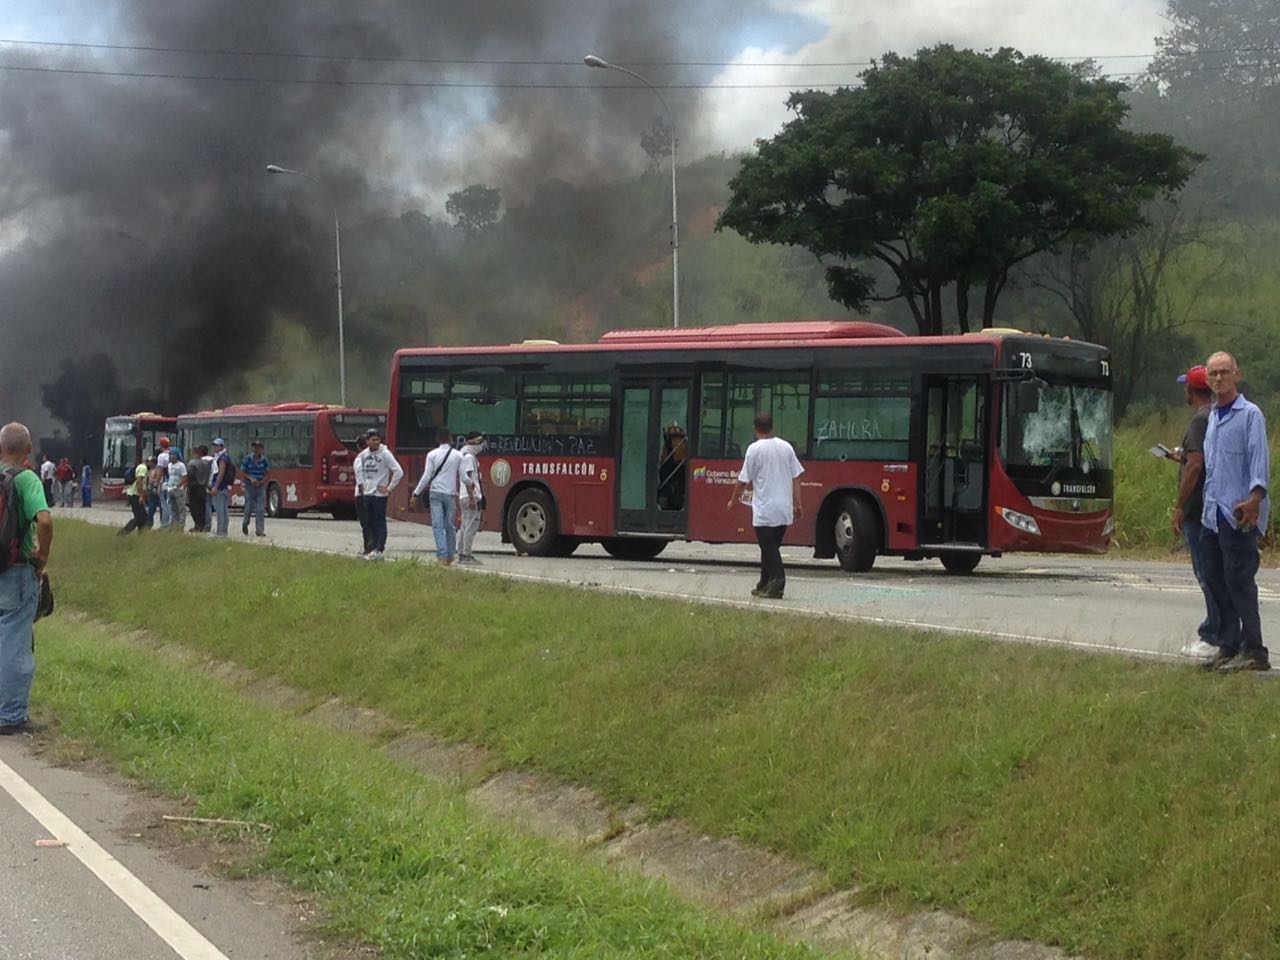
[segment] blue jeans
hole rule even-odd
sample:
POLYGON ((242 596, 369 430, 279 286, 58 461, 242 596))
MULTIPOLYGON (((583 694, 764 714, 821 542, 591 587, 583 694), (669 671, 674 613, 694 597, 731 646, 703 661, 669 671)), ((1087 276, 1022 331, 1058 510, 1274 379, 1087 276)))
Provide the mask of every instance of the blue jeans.
POLYGON ((1231 527, 1224 518, 1219 517, 1217 532, 1204 528, 1201 533, 1203 571, 1221 618, 1218 638, 1221 655, 1244 654, 1260 660, 1268 660, 1268 652, 1262 641, 1256 574, 1259 567, 1259 558, 1256 531, 1243 532, 1231 527))
POLYGON ((156 514, 160 511, 163 525, 163 513, 161 510, 161 503, 163 499, 163 495, 162 491, 156 491, 148 488, 146 511, 147 509, 147 527, 154 527, 156 514))
POLYGON ((387 496, 365 495, 360 498, 363 502, 365 533, 365 540, 369 551, 384 551, 387 539, 387 523, 386 518, 387 496))
POLYGON ((1220 627, 1220 614, 1207 580, 1204 568, 1204 557, 1205 547, 1202 541, 1203 524, 1197 519, 1183 519, 1183 535, 1190 555, 1193 572, 1202 591, 1206 607, 1206 616, 1197 629, 1199 639, 1208 644, 1217 646, 1220 627))
POLYGON ((33 625, 39 599, 39 587, 34 567, 20 562, 0 574, 0 724, 17 724, 28 720, 28 701, 34 673, 34 648, 33 625))
POLYGON ((265 520, 266 486, 254 486, 250 481, 246 480, 245 491, 245 500, 242 524, 242 529, 247 531, 251 514, 255 520, 255 532, 262 535, 265 531, 265 520))
POLYGON ((90 508, 92 505, 92 485, 82 485, 81 488, 82 508, 90 508))
POLYGON ((216 521, 215 536, 226 537, 228 533, 229 522, 228 513, 228 502, 230 494, 229 488, 213 492, 211 496, 212 507, 216 521))
POLYGON ((435 540, 437 557, 442 559, 453 558, 457 552, 455 520, 457 513, 459 498, 455 495, 441 494, 432 491, 429 495, 429 502, 431 513, 431 522, 435 540))

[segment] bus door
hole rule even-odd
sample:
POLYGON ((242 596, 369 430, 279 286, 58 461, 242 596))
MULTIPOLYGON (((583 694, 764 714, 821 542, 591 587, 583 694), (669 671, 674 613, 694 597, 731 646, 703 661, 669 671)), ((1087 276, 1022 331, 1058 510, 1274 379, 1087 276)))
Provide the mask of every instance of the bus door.
POLYGON ((980 376, 924 376, 926 440, 919 501, 921 505, 920 534, 921 545, 950 544, 984 545, 986 541, 985 502, 986 465, 988 460, 987 411, 988 381, 980 376))
POLYGON ((687 528, 690 479, 688 431, 692 380, 659 379, 623 381, 617 472, 618 533, 661 534, 684 534, 687 528))

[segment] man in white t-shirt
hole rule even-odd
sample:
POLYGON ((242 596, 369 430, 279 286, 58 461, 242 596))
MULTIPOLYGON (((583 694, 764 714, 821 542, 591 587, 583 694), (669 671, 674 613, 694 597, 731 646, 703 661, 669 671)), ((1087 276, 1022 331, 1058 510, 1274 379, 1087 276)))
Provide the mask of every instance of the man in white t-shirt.
POLYGON ((446 426, 437 430, 438 446, 427 455, 423 473, 413 492, 413 497, 417 499, 426 494, 437 551, 437 559, 442 566, 449 566, 454 562, 457 552, 457 532, 455 524, 458 512, 461 477, 462 455, 452 444, 452 434, 446 426))
POLYGON ((186 516, 186 503, 188 479, 188 470, 180 455, 171 451, 166 451, 167 462, 166 471, 166 479, 163 491, 163 495, 169 504, 168 511, 169 520, 167 524, 161 523, 181 533, 185 528, 186 516))
POLYGON ((728 506, 731 511, 738 502, 745 485, 752 488, 751 502, 752 520, 761 553, 761 576, 752 596, 781 600, 785 589, 785 571, 780 552, 780 547, 787 529, 802 513, 801 491, 799 477, 804 471, 791 444, 773 434, 773 422, 771 413, 763 412, 756 415, 754 426, 757 439, 749 446, 728 506))
POLYGON ((459 501, 461 509, 461 521, 458 528, 458 546, 457 563, 467 565, 481 565, 482 561, 474 557, 472 550, 474 539, 481 525, 484 499, 481 472, 477 457, 484 450, 485 436, 481 431, 468 432, 461 454, 459 501))

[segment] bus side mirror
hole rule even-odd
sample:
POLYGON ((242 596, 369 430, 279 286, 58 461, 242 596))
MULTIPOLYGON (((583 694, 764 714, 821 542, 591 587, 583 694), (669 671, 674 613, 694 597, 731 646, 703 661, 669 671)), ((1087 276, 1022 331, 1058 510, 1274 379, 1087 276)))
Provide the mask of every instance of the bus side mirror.
POLYGON ((1018 405, 1020 413, 1035 413, 1039 411, 1042 381, 1037 380, 1020 381, 1016 386, 1018 405))

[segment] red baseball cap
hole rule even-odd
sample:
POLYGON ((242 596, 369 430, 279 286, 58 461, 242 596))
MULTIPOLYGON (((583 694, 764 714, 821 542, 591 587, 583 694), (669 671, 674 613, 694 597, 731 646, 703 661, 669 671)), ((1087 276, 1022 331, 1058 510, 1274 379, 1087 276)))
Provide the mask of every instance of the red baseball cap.
POLYGON ((1184 383, 1195 389, 1206 390, 1210 389, 1207 378, 1206 369, 1204 365, 1195 365, 1188 369, 1186 373, 1177 377, 1177 382, 1184 383))
POLYGON ((165 437, 161 437, 158 441, 159 446, 164 447, 170 446, 170 442, 169 438, 165 437))

